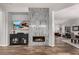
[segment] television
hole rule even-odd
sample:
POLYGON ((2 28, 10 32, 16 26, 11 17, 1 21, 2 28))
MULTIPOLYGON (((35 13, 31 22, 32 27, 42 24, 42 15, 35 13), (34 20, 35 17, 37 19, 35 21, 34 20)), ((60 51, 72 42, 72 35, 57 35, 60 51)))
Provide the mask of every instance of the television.
POLYGON ((16 28, 21 28, 21 26, 22 20, 15 20, 14 19, 13 24, 15 27, 16 28))
POLYGON ((28 29, 29 26, 27 21, 21 20, 14 20, 13 23, 14 28, 17 29, 28 29))
POLYGON ((75 31, 79 31, 79 26, 73 26, 72 30, 75 31))

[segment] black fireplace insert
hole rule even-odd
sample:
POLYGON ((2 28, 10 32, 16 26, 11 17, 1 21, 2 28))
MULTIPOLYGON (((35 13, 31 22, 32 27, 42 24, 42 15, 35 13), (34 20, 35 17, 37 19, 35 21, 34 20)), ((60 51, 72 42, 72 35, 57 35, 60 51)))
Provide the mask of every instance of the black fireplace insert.
POLYGON ((45 42, 45 36, 33 36, 33 42, 45 42))

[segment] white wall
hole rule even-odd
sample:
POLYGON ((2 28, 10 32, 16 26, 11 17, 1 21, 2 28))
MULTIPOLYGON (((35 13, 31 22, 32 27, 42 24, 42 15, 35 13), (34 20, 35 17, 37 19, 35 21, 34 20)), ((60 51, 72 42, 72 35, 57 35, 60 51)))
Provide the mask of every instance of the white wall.
POLYGON ((16 7, 8 7, 6 8, 7 12, 28 12, 28 8, 26 7, 18 7, 14 6, 16 7))
POLYGON ((0 8, 0 46, 7 46, 8 45, 7 42, 7 26, 6 28, 7 24, 5 17, 6 13, 5 14, 5 9, 1 7, 0 8))
POLYGON ((0 8, 0 34, 1 32, 0 37, 0 46, 2 42, 2 29, 3 19, 2 21, 3 17, 2 13, 3 14, 2 12, 2 8, 0 8))
MULTIPOLYGON (((62 23, 61 21, 62 33, 63 34, 65 34, 65 26, 70 26, 71 28, 71 32, 75 32, 73 33, 78 34, 79 32, 79 31, 72 31, 72 26, 79 26, 79 18, 75 18, 65 19, 65 18, 62 20, 67 20, 62 23)), ((54 27, 57 29, 58 26, 54 27)), ((58 23, 57 25, 59 25, 58 23)), ((56 31, 57 31, 57 30, 56 29, 56 31)))
POLYGON ((71 32, 75 32, 73 33, 78 34, 79 32, 79 31, 72 31, 72 26, 79 26, 79 18, 72 18, 74 19, 70 19, 63 24, 66 26, 71 26, 71 32))

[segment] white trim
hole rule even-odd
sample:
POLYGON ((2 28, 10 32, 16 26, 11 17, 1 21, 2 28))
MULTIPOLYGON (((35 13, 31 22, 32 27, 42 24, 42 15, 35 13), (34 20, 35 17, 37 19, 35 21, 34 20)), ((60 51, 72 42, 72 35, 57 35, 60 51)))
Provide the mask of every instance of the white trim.
POLYGON ((10 46, 7 44, 5 45, 0 45, 1 46, 10 46))
POLYGON ((54 16, 55 14, 53 10, 52 12, 52 32, 53 42, 53 46, 55 46, 55 40, 54 31, 55 33, 54 29, 55 31, 55 24, 54 20, 55 20, 54 16))

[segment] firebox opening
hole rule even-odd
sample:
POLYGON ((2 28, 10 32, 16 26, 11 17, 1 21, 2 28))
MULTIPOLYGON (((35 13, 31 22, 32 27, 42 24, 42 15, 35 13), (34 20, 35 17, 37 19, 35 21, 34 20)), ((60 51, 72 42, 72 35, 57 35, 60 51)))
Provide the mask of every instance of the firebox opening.
POLYGON ((45 36, 33 36, 33 42, 45 42, 45 36))

